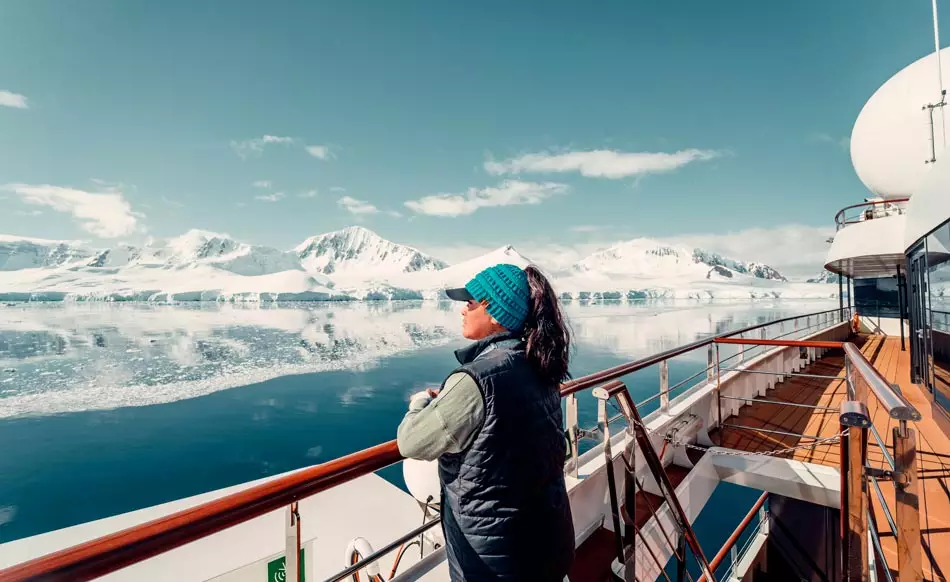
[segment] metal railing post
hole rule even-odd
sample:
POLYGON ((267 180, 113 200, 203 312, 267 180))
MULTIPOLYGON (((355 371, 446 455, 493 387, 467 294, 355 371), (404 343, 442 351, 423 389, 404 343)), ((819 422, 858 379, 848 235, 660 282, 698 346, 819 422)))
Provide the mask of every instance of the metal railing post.
POLYGON ((597 417, 599 430, 603 435, 604 449, 612 523, 614 530, 614 534, 616 558, 620 564, 624 564, 625 560, 621 525, 620 510, 617 492, 610 441, 609 417, 607 411, 607 401, 611 396, 606 390, 594 390, 593 394, 597 400, 597 417))
POLYGON ((664 412, 668 411, 669 407, 669 367, 668 360, 664 360, 660 362, 659 367, 660 410, 664 412))
MULTIPOLYGON (((741 344, 739 347, 738 355, 737 359, 739 363, 742 363, 744 360, 745 344, 741 344)), ((744 334, 739 334, 737 339, 744 339, 744 334)))
POLYGON ((686 547, 685 536, 681 535, 680 534, 678 544, 677 577, 677 582, 684 582, 685 579, 686 565, 685 559, 686 555, 686 547))
POLYGON ((285 560, 284 569, 286 582, 299 582, 301 579, 300 548, 300 518, 298 510, 298 503, 295 502, 287 507, 285 525, 285 560))
POLYGON ((713 344, 709 344, 707 351, 707 365, 706 369, 707 375, 707 382, 711 382, 714 378, 714 361, 713 359, 714 355, 714 351, 713 344))
POLYGON ((572 477, 577 478, 578 474, 578 461, 579 455, 578 440, 579 436, 578 413, 578 406, 577 399, 575 394, 571 394, 565 398, 567 434, 570 450, 570 457, 567 467, 572 477))
POLYGON ((841 503, 840 508, 841 534, 842 580, 863 582, 868 580, 869 565, 868 544, 868 532, 865 467, 866 462, 868 427, 871 423, 867 407, 863 402, 852 400, 842 402, 839 423, 842 434, 840 441, 840 455, 841 503))
POLYGON ((921 543, 916 457, 916 435, 913 429, 908 428, 906 420, 901 420, 898 426, 893 428, 894 458, 896 469, 895 488, 896 522, 897 529, 894 533, 897 538, 898 568, 900 582, 922 580, 921 543))
POLYGON ((716 395, 718 416, 719 440, 719 446, 723 446, 724 434, 724 428, 722 420, 721 399, 721 379, 719 359, 719 344, 715 343, 715 363, 716 385, 716 395))

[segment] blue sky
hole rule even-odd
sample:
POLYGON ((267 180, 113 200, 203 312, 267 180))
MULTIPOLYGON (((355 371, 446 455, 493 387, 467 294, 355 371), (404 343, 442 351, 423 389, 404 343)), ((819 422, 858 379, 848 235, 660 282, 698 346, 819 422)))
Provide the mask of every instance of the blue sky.
POLYGON ((0 233, 99 242, 173 236, 195 227, 225 233, 247 242, 289 248, 308 236, 354 224, 454 260, 510 242, 527 254, 565 257, 634 236, 681 240, 794 269, 824 253, 823 238, 838 208, 860 201, 866 192, 851 167, 846 141, 861 106, 884 81, 904 66, 933 50, 930 3, 844 0, 770 3, 748 1, 618 2, 150 2, 125 0, 73 3, 33 0, 4 3, 0 35, 0 233))

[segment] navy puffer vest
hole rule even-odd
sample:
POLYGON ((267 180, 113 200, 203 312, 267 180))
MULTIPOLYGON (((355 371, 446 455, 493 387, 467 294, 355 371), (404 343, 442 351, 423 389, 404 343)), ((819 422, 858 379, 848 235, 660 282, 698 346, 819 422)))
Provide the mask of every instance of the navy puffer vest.
POLYGON ((483 396, 485 416, 483 424, 467 449, 457 454, 443 454, 438 461, 442 486, 442 520, 451 579, 455 581, 527 580, 541 582, 562 581, 572 563, 574 554, 574 533, 563 471, 565 451, 560 400, 557 386, 543 385, 526 359, 523 342, 511 333, 500 333, 481 340, 455 353, 462 366, 456 370, 467 373, 475 379, 483 396))

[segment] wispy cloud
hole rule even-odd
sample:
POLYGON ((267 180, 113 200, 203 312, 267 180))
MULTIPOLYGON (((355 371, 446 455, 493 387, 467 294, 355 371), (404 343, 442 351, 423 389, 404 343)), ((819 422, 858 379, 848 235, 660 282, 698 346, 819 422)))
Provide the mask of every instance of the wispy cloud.
POLYGON ((263 189, 270 189, 272 186, 272 182, 267 180, 259 180, 252 183, 252 187, 263 189))
POLYGON ((278 201, 284 198, 284 193, 280 192, 274 192, 274 193, 258 195, 253 198, 260 201, 273 203, 278 201))
POLYGON ((39 210, 35 210, 27 211, 19 210, 14 213, 19 216, 39 216, 43 214, 43 212, 39 210))
POLYGON ((850 136, 846 136, 838 138, 834 137, 827 133, 821 132, 815 132, 809 136, 811 140, 819 142, 834 144, 840 147, 842 150, 847 151, 850 149, 850 136))
POLYGON ((722 152, 711 150, 687 149, 672 153, 654 152, 622 152, 610 150, 577 151, 557 154, 548 152, 533 153, 502 161, 489 160, 484 163, 484 169, 492 175, 532 173, 554 173, 577 172, 586 177, 617 179, 675 170, 692 162, 709 160, 721 156, 722 152))
POLYGON ((346 192, 346 188, 338 186, 334 186, 330 188, 330 191, 339 193, 346 192))
POLYGON ((567 192, 568 186, 558 183, 549 182, 541 183, 506 180, 497 186, 484 188, 469 188, 465 193, 455 194, 444 193, 426 196, 417 200, 405 201, 405 206, 416 213, 435 216, 445 216, 454 217, 471 214, 480 208, 501 206, 538 204, 551 196, 567 192))
POLYGON ((381 211, 374 205, 366 201, 359 200, 349 196, 345 196, 337 200, 337 204, 351 213, 355 215, 375 214, 381 211))
POLYGON ((91 192, 70 188, 45 184, 41 185, 33 185, 17 183, 12 183, 1 186, 0 190, 11 192, 18 196, 26 204, 49 207, 56 211, 71 214, 81 228, 94 235, 104 238, 114 238, 130 234, 139 229, 138 219, 145 216, 133 210, 121 191, 91 192))
POLYGON ((586 233, 599 232, 607 229, 611 227, 600 225, 578 225, 576 226, 570 227, 570 231, 578 233, 586 233))
POLYGON ((305 149, 311 156, 325 161, 334 157, 330 150, 329 146, 323 145, 310 145, 305 147, 305 149))
POLYGON ((319 193, 317 189, 308 190, 297 194, 298 198, 313 198, 317 197, 319 193))
POLYGON ((170 199, 162 195, 161 201, 168 206, 176 208, 183 208, 184 204, 180 202, 170 199))
POLYGON ((243 140, 230 141, 231 148, 243 159, 253 156, 260 156, 263 152, 266 146, 275 145, 289 145, 295 143, 295 138, 269 135, 265 135, 261 137, 243 140))
POLYGON ((0 106, 22 109, 28 109, 28 100, 26 96, 8 91, 4 90, 0 90, 0 106))

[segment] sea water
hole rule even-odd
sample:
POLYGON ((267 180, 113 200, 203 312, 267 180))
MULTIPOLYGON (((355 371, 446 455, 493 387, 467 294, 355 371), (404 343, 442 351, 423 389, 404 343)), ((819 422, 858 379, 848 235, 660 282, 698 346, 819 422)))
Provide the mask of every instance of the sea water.
MULTIPOLYGON (((0 543, 327 461, 393 438, 411 394, 437 385, 456 364, 452 351, 468 343, 461 337, 459 305, 415 302, 370 303, 273 305, 209 304, 173 305, 90 303, 9 304, 0 306, 0 543)), ((663 351, 709 335, 789 316, 834 308, 831 303, 774 301, 564 305, 576 341, 570 371, 577 377, 663 351)), ((760 493, 722 483, 695 525, 706 552, 713 555, 760 493)), ((671 386, 705 368, 706 352, 700 350, 674 359, 670 366, 671 386)), ((657 392, 658 373, 655 367, 624 378, 636 401, 657 392)), ((593 397, 580 395, 580 426, 589 428, 597 422, 593 397)), ((383 477, 404 488, 399 465, 379 472, 383 477)))

